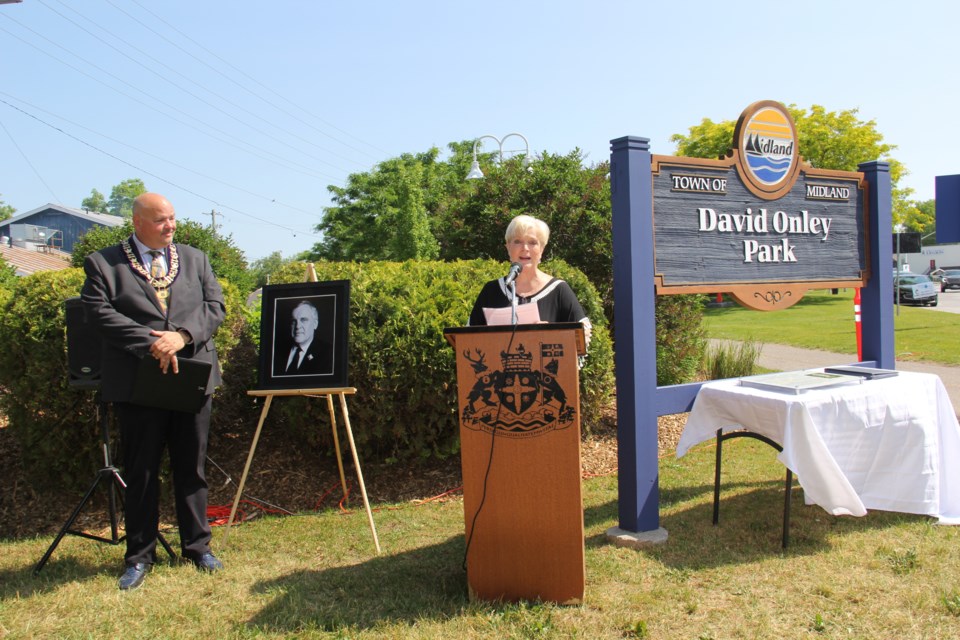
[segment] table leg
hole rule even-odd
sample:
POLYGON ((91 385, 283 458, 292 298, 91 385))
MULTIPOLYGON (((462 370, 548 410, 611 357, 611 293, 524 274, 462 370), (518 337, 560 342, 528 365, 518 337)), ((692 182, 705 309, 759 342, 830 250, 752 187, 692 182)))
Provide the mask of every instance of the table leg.
MULTIPOLYGON (((719 520, 720 488, 721 479, 722 445, 725 440, 741 437, 750 437, 764 442, 778 451, 782 451, 782 446, 765 436, 746 431, 736 431, 724 434, 720 428, 717 433, 715 464, 715 471, 713 517, 713 525, 717 525, 719 520)), ((791 500, 791 493, 793 478, 791 469, 787 468, 786 473, 784 506, 782 540, 782 548, 787 549, 789 538, 791 500)))
POLYGON ((722 430, 717 430, 717 437, 715 459, 715 476, 714 491, 713 514, 713 525, 717 525, 719 520, 720 487, 721 479, 722 447, 723 439, 722 434, 722 430))
POLYGON ((782 538, 782 548, 786 549, 788 545, 790 525, 791 499, 793 479, 792 472, 788 467, 786 473, 785 490, 786 492, 784 504, 783 529, 782 538))

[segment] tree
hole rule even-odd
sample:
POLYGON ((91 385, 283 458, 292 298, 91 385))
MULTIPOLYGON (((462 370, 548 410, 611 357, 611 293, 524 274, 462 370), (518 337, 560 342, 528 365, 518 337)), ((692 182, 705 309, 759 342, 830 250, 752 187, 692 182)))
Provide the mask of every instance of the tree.
POLYGON ((284 260, 281 252, 278 250, 265 257, 254 261, 250 266, 250 271, 254 278, 254 288, 259 288, 269 283, 272 275, 284 265, 292 260, 284 260))
POLYGON ((84 199, 81 203, 81 208, 87 211, 108 214, 108 206, 107 201, 104 195, 96 189, 94 187, 91 191, 90 196, 84 199))
POLYGON ((132 217, 133 200, 139 195, 146 192, 147 190, 142 180, 138 178, 123 181, 112 188, 110 198, 107 203, 107 213, 128 218, 132 217))
POLYGON ((577 149, 565 155, 540 154, 527 170, 519 158, 511 158, 501 165, 485 169, 485 179, 470 182, 470 190, 462 197, 449 201, 445 210, 438 212, 437 234, 443 248, 441 257, 445 259, 462 259, 486 257, 502 260, 506 258, 504 233, 510 220, 517 215, 526 213, 543 220, 552 230, 543 259, 560 258, 584 272, 598 290, 609 314, 612 309, 612 221, 608 162, 584 168, 582 153, 577 149))
MULTIPOLYGON (((507 259, 504 234, 510 219, 525 212, 544 220, 552 230, 545 254, 545 271, 551 272, 550 259, 557 258, 582 271, 600 294, 608 323, 613 312, 612 218, 608 161, 585 167, 579 148, 565 155, 541 153, 528 168, 517 156, 495 165, 493 152, 479 155, 485 176, 482 180, 465 181, 472 159, 473 141, 450 143, 451 157, 440 162, 437 148, 421 154, 407 154, 381 163, 371 172, 351 175, 345 188, 330 187, 335 204, 327 209, 318 230, 324 232, 324 240, 314 247, 311 258, 334 260, 390 260, 421 256, 430 239, 420 226, 425 214, 441 260, 507 259)), ((704 343, 700 326, 701 307, 697 296, 663 296, 656 299, 659 337, 658 379, 662 385, 689 381, 701 361, 704 343)))
POLYGON ((905 218, 904 224, 907 229, 921 233, 921 240, 923 245, 931 245, 936 244, 936 201, 933 199, 923 201, 914 201, 910 202, 907 214, 905 218))
POLYGON ((424 194, 420 187, 423 171, 421 166, 416 164, 401 169, 399 176, 399 186, 396 203, 396 210, 394 214, 396 226, 390 247, 393 260, 400 261, 411 259, 435 259, 439 253, 439 245, 431 231, 428 217, 424 202, 424 194))
POLYGON ((585 168, 579 149, 564 156, 543 153, 528 169, 516 156, 494 165, 495 153, 479 154, 487 177, 474 181, 464 180, 472 159, 472 141, 449 143, 450 158, 441 162, 437 148, 418 154, 407 154, 380 163, 372 172, 350 175, 346 188, 330 187, 335 205, 326 209, 317 230, 323 232, 325 239, 314 247, 310 258, 334 260, 401 260, 436 256, 444 260, 484 258, 505 259, 504 233, 511 218, 524 212, 542 218, 553 230, 546 257, 558 256, 585 273, 612 309, 612 255, 610 199, 607 163, 585 168))
MULTIPOLYGON (((863 121, 857 118, 858 109, 830 112, 820 105, 814 105, 807 111, 792 104, 787 107, 793 118, 797 129, 799 154, 815 168, 856 171, 861 162, 883 159, 890 164, 893 198, 893 225, 906 223, 913 211, 908 199, 914 190, 899 187, 899 181, 908 173, 902 164, 888 155, 898 147, 883 142, 883 136, 877 131, 875 120, 863 121)), ((736 123, 732 119, 716 123, 705 117, 700 124, 689 128, 688 135, 674 134, 670 140, 677 144, 676 155, 705 158, 717 158, 726 156, 730 150, 736 123)))
POLYGON ((0 221, 5 220, 12 217, 16 213, 16 209, 13 206, 5 204, 2 199, 0 202, 0 221))
POLYGON ((404 155, 381 162, 370 172, 350 174, 345 187, 328 186, 335 205, 325 209, 323 219, 315 229, 323 233, 324 239, 312 248, 310 259, 345 260, 400 260, 417 257, 428 257, 437 239, 429 237, 437 231, 433 214, 455 193, 466 188, 462 177, 467 173, 465 167, 456 183, 450 177, 458 162, 439 162, 439 150, 435 147, 423 153, 404 155), (409 227, 415 221, 416 229, 409 227))

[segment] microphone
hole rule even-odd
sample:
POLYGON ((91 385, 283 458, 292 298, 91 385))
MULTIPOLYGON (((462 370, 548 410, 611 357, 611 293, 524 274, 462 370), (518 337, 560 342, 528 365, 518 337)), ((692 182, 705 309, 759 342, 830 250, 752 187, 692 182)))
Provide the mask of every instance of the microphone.
POLYGON ((518 276, 522 269, 522 265, 518 262, 513 262, 511 265, 508 273, 504 280, 504 284, 508 286, 514 282, 518 276))

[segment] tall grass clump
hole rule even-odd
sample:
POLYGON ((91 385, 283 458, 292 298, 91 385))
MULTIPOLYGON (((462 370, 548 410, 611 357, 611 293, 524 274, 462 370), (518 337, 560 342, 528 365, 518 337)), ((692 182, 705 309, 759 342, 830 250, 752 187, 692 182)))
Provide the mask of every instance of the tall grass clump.
POLYGON ((757 369, 757 363, 762 351, 763 344, 750 340, 740 342, 728 342, 716 343, 706 351, 704 368, 707 379, 715 380, 753 375, 757 369))

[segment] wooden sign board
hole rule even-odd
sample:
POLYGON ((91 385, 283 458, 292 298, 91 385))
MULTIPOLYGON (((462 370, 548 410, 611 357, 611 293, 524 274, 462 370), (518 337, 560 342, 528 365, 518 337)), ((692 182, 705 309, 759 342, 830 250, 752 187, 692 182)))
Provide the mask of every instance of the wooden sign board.
POLYGON ((656 290, 658 294, 728 292, 744 306, 762 310, 783 309, 799 301, 806 290, 816 288, 861 287, 869 277, 866 237, 866 198, 862 173, 814 169, 799 156, 797 134, 790 112, 778 102, 762 101, 749 106, 741 115, 734 136, 734 147, 727 157, 716 160, 653 155, 652 160, 656 290))

